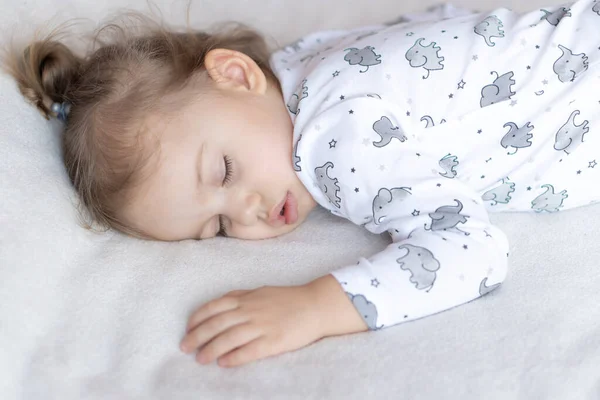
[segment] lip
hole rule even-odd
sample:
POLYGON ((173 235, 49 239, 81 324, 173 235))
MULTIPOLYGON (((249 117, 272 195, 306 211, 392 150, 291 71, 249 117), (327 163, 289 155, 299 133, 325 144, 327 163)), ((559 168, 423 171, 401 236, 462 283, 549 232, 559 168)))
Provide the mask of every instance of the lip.
MULTIPOLYGON (((294 224, 297 218, 298 217, 290 218, 290 213, 288 208, 298 208, 292 194, 288 191, 285 196, 277 205, 273 207, 269 214, 269 224, 275 227, 280 227, 286 224, 294 224), (287 206, 284 215, 280 215, 281 211, 284 206, 287 206)), ((295 209, 293 215, 296 215, 297 211, 295 209)))

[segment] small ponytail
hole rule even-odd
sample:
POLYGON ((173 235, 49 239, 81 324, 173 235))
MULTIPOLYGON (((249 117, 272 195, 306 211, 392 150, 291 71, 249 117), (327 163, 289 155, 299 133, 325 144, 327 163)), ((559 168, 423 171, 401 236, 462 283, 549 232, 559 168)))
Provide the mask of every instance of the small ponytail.
POLYGON ((50 38, 45 40, 34 42, 25 49, 21 56, 9 58, 7 65, 9 71, 16 79, 20 90, 24 97, 34 104, 40 111, 45 118, 58 117, 56 110, 52 110, 52 104, 69 102, 69 92, 78 76, 81 60, 63 44, 50 38))

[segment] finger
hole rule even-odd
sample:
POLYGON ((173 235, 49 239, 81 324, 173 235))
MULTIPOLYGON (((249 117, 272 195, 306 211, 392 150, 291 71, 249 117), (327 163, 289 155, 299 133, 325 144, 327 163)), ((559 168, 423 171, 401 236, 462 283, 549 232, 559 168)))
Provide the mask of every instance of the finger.
POLYGON ((196 357, 197 361, 203 364, 209 363, 236 348, 244 345, 261 336, 261 332, 252 325, 247 323, 236 326, 219 335, 200 350, 196 357))
POLYGON ((189 353, 202 346, 223 332, 234 326, 247 322, 247 317, 243 317, 241 314, 234 311, 221 313, 205 321, 189 332, 182 340, 180 344, 181 350, 185 353, 189 353))
POLYGON ((271 352, 270 353, 268 344, 264 336, 263 336, 236 349, 223 356, 218 359, 218 365, 222 367, 234 367, 238 366, 273 355, 275 354, 271 352))
POLYGON ((185 333, 189 332, 204 321, 217 314, 232 310, 237 308, 239 303, 237 299, 233 297, 223 297, 210 301, 195 311, 193 315, 189 318, 185 333))

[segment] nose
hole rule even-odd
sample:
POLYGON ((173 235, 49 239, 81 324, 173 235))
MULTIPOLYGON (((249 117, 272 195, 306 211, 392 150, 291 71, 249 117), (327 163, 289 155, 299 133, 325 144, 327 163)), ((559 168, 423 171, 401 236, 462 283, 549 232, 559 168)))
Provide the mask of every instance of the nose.
POLYGON ((261 208, 262 196, 254 191, 249 191, 244 193, 240 193, 235 199, 229 210, 230 217, 233 221, 246 226, 251 225, 257 222, 258 218, 263 217, 264 212, 261 208))

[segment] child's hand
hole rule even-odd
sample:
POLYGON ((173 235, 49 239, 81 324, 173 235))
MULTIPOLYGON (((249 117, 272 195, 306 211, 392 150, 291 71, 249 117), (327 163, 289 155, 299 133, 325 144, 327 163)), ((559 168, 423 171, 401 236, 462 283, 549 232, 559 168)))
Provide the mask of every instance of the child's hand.
POLYGON ((186 353, 190 353, 201 347, 196 357, 197 361, 203 364, 209 363, 217 359, 220 366, 225 367, 238 366, 252 361, 301 348, 327 336, 364 331, 367 327, 333 276, 328 275, 303 286, 281 287, 263 287, 253 290, 243 290, 231 292, 200 307, 191 317, 187 325, 186 334, 181 343, 181 349, 186 353))

